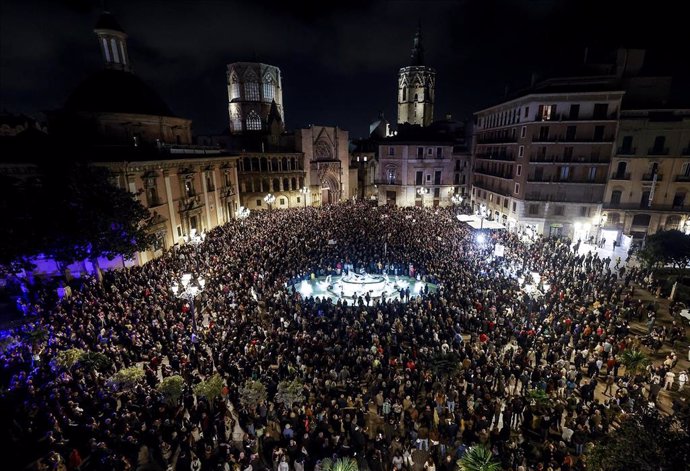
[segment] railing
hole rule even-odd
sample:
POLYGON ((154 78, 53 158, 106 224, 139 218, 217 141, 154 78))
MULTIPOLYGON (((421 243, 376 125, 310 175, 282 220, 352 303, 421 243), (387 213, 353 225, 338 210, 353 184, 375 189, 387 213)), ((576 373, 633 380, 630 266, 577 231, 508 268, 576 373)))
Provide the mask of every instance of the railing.
POLYGON ((564 155, 556 155, 542 156, 534 154, 530 156, 530 163, 553 163, 576 164, 610 164, 610 159, 603 160, 600 155, 593 154, 589 156, 584 155, 568 157, 564 155))
POLYGON ((690 175, 676 175, 675 180, 677 182, 690 182, 690 175))
POLYGON ((505 196, 512 196, 512 193, 508 189, 494 188, 488 185, 481 181, 475 181, 473 182, 473 186, 482 190, 483 190, 499 194, 505 196))
POLYGON ((668 155, 669 151, 669 148, 649 148, 648 153, 648 155, 668 155))
POLYGON ((601 185, 606 184, 606 180, 600 178, 596 179, 578 178, 579 179, 572 178, 568 178, 562 179, 558 176, 546 176, 538 178, 535 176, 528 176, 527 180, 529 184, 530 183, 544 183, 549 184, 553 183, 558 184, 584 184, 601 185))
POLYGON ((488 170, 480 169, 475 169, 474 172, 478 174, 491 176, 494 177, 505 179, 513 179, 512 172, 492 172, 488 170))
POLYGON ((615 173, 611 175, 611 180, 630 180, 631 178, 631 174, 629 173, 615 173))
POLYGON ((543 195, 539 193, 531 193, 526 193, 525 200, 526 202, 531 201, 556 202, 571 203, 599 203, 602 199, 597 195, 590 195, 590 198, 585 198, 581 191, 576 194, 547 194, 543 195))
POLYGON ((605 209, 635 210, 662 211, 686 211, 690 210, 690 205, 656 204, 649 205, 645 203, 637 202, 639 203, 616 203, 606 202, 601 206, 605 209))
POLYGON ((477 137, 477 144, 487 144, 516 143, 517 141, 517 136, 481 136, 481 135, 477 137))
POLYGON ((631 147, 619 147, 617 150, 617 154, 622 155, 635 155, 636 151, 636 147, 629 148, 631 147))
POLYGON ((486 160, 509 161, 514 161, 515 159, 514 154, 504 154, 478 153, 480 154, 475 154, 475 158, 480 159, 486 160))
POLYGON ((557 113, 551 115, 550 119, 545 119, 537 115, 534 120, 536 122, 554 122, 571 121, 575 122, 580 121, 609 121, 618 119, 616 112, 612 113, 598 115, 596 116, 592 114, 586 115, 579 115, 575 117, 571 117, 569 113, 557 113))
POLYGON ((613 142, 613 136, 609 135, 598 138, 593 137, 589 138, 578 138, 559 135, 555 136, 548 136, 544 137, 540 136, 532 136, 532 142, 538 143, 542 142, 559 143, 598 143, 613 142))
MULTIPOLYGON (((652 181, 654 177, 654 174, 652 173, 644 173, 641 179, 643 181, 652 181)), ((663 180, 662 179, 662 174, 657 174, 656 176, 656 180, 659 181, 663 180)))

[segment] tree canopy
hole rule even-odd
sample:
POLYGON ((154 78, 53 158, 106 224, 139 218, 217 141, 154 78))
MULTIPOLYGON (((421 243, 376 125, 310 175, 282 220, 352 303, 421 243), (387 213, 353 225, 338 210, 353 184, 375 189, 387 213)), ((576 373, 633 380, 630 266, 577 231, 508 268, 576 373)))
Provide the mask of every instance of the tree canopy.
POLYGON ((3 184, 7 190, 0 199, 0 206, 7 218, 0 230, 0 264, 5 271, 14 272, 28 267, 30 259, 40 254, 44 254, 64 263, 101 257, 112 259, 119 255, 130 258, 138 251, 144 250, 153 244, 155 236, 150 230, 153 223, 152 214, 128 191, 111 184, 109 169, 82 163, 60 163, 41 164, 36 169, 36 174, 28 178, 4 178, 3 184))
POLYGON ((646 239, 645 247, 641 250, 639 255, 641 260, 650 267, 668 265, 678 269, 686 267, 690 261, 690 236, 678 230, 669 230, 660 232, 650 236, 646 239))

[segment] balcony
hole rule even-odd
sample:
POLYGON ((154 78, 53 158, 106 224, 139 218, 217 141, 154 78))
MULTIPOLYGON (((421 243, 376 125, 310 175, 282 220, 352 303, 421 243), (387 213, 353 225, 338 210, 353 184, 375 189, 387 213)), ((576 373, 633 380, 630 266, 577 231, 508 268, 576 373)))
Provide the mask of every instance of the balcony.
POLYGON ((536 122, 564 122, 568 121, 572 122, 595 121, 614 121, 618 119, 617 113, 601 114, 596 116, 592 115, 586 115, 570 116, 569 112, 567 113, 558 113, 551 115, 550 119, 545 119, 537 115, 534 120, 536 122))
POLYGON ((585 138, 570 137, 561 135, 551 136, 546 137, 538 136, 532 136, 532 142, 539 143, 580 143, 584 144, 591 143, 606 143, 613 142, 614 139, 612 135, 604 136, 597 138, 593 137, 585 138))
POLYGON ((477 138, 477 144, 496 144, 513 143, 517 143, 517 137, 509 136, 487 136, 479 135, 477 138))
POLYGON ((505 196, 513 196, 509 189, 495 188, 483 181, 479 180, 479 181, 475 180, 473 183, 473 186, 479 189, 491 192, 505 196))
POLYGON ((668 155, 669 153, 669 148, 649 148, 648 153, 648 155, 668 155))
POLYGON ((675 179, 673 179, 677 182, 690 182, 690 175, 676 175, 675 179))
POLYGON ((610 179, 613 180, 630 180, 631 178, 631 174, 629 173, 616 173, 612 174, 610 179))
POLYGON ((541 163, 545 164, 550 163, 561 163, 573 165, 582 164, 609 164, 610 160, 604 158, 597 154, 573 156, 567 157, 564 155, 538 155, 532 154, 530 157, 530 163, 541 163))
POLYGON ((620 203, 606 202, 601 206, 605 209, 631 210, 650 211, 664 211, 685 212, 690 211, 690 205, 656 204, 649 205, 644 203, 620 203))
POLYGON ((493 172, 488 170, 482 169, 475 169, 473 173, 504 179, 512 180, 513 176, 512 177, 512 172, 493 172))
MULTIPOLYGON (((644 173, 641 179, 643 181, 652 181, 654 177, 654 174, 652 173, 644 173)), ((662 181, 662 174, 657 174, 656 177, 656 181, 662 181)))
POLYGON ((635 155, 636 153, 636 148, 634 147, 619 147, 617 150, 617 154, 620 155, 635 155))
POLYGON ((525 201, 561 202, 566 203, 581 203, 585 204, 598 203, 602 200, 598 195, 591 195, 587 197, 580 192, 574 194, 564 193, 556 193, 542 194, 538 192, 528 192, 525 197, 525 201))
POLYGON ((475 158, 484 160, 505 161, 514 161, 515 159, 512 153, 501 154, 503 153, 496 154, 486 153, 479 153, 475 154, 475 158))
POLYGON ((602 185, 606 184, 606 180, 599 178, 594 180, 585 178, 566 178, 562 179, 558 176, 546 176, 538 177, 529 175, 527 179, 528 183, 545 184, 579 184, 602 185))

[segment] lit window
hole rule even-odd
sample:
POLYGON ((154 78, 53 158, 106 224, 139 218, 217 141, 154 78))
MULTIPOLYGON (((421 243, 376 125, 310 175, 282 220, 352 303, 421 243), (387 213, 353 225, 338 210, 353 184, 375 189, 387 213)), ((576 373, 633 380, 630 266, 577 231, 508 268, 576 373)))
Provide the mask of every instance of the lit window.
POLYGON ((253 111, 251 111, 248 116, 246 122, 246 129, 250 131, 254 131, 262 129, 260 117, 253 111))
POLYGON ((387 174, 387 180, 389 184, 394 184, 396 179, 396 173, 395 169, 388 169, 387 174))
POLYGON ((248 101, 260 101, 259 90, 259 84, 256 82, 246 82, 244 85, 245 91, 245 95, 244 99, 248 101))
POLYGON ((269 77, 263 84, 263 97, 264 101, 271 102, 274 98, 274 92, 275 88, 272 79, 269 77))

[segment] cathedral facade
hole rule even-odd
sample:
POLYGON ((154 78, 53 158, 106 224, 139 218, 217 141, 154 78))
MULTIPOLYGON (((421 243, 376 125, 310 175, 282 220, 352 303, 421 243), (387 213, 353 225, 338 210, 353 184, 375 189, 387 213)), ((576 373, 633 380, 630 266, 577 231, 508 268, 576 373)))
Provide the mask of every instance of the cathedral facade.
POLYGON ((271 126, 277 125, 279 133, 284 131, 284 112, 280 68, 262 63, 236 62, 227 65, 228 107, 229 112, 230 132, 236 134, 247 132, 264 132, 270 130, 271 126))

